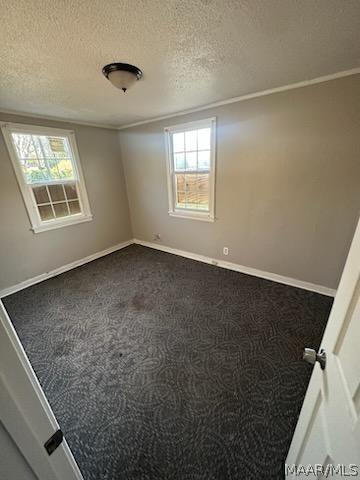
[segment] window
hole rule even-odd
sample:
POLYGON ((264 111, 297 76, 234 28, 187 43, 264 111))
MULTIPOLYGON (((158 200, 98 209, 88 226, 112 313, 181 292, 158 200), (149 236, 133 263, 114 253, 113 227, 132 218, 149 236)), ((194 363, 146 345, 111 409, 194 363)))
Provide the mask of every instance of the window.
POLYGON ((10 123, 2 123, 2 130, 31 222, 33 231, 39 232, 77 223, 91 220, 91 215, 75 141, 75 137, 72 131, 10 123))
POLYGON ((167 144, 168 187, 169 193, 169 215, 175 216, 210 221, 214 220, 215 163, 215 135, 216 119, 212 118, 182 125, 165 128, 167 144))

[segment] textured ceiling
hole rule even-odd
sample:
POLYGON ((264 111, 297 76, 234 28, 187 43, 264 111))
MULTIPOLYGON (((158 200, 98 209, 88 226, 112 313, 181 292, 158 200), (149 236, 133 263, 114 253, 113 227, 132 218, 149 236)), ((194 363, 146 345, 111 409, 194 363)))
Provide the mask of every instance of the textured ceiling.
POLYGON ((99 124, 122 125, 193 108, 229 98, 322 76, 360 66, 360 0, 77 0, 0 0, 0 108, 99 124), (101 74, 101 66, 114 61, 132 63, 143 69, 144 77, 126 95, 112 86, 101 74))

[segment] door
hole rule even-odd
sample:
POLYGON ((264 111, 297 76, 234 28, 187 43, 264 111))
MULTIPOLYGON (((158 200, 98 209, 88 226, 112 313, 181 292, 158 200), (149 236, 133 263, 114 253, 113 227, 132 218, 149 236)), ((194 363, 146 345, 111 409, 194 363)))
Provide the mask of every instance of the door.
POLYGON ((45 442, 60 428, 57 422, 6 312, 0 300, 0 412, 1 440, 11 437, 11 440, 6 440, 7 448, 0 451, 0 479, 4 478, 6 472, 15 471, 11 463, 20 458, 17 452, 21 452, 28 474, 23 478, 33 478, 32 471, 38 480, 84 480, 65 440, 49 455, 44 446, 45 442))
POLYGON ((360 308, 360 221, 354 237, 320 348, 324 350, 326 355, 326 364, 324 369, 316 362, 286 461, 285 470, 286 478, 343 478, 360 475, 360 308))

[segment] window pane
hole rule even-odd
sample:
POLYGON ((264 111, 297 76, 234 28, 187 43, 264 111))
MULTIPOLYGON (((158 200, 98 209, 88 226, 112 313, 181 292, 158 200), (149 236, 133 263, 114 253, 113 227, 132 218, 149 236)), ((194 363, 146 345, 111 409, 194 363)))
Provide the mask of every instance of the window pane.
POLYGON ((40 186, 38 187, 34 187, 32 188, 35 198, 37 204, 48 203, 50 202, 49 196, 48 195, 47 190, 45 186, 40 186))
POLYGON ((197 174, 186 174, 185 177, 185 189, 188 190, 196 190, 196 186, 197 174))
POLYGON ((48 181, 49 179, 46 168, 41 166, 33 168, 28 168, 28 166, 24 165, 22 167, 23 173, 24 171, 25 179, 27 184, 31 184, 42 183, 48 181))
POLYGON ((50 137, 43 135, 36 135, 17 133, 13 133, 12 136, 15 150, 24 173, 25 179, 28 184, 37 183, 45 181, 68 179, 74 179, 75 177, 72 162, 72 154, 69 142, 67 137, 50 137))
POLYGON ((54 204, 53 207, 57 218, 60 217, 68 216, 69 214, 68 207, 67 209, 67 205, 64 201, 64 203, 54 204))
POLYGON ((189 131, 185 132, 185 147, 186 151, 196 151, 197 149, 197 131, 195 130, 193 131, 189 131))
POLYGON ((65 192, 66 192, 66 196, 68 200, 73 199, 77 199, 78 197, 77 191, 76 184, 72 183, 68 184, 64 184, 65 192))
POLYGON ((201 150, 210 150, 210 128, 205 128, 203 129, 199 129, 198 132, 198 149, 201 150))
POLYGON ((70 213, 72 215, 76 214, 81 213, 81 211, 79 201, 72 201, 68 203, 70 204, 69 205, 70 213))
POLYGON ((177 207, 184 208, 185 208, 186 204, 186 193, 183 191, 177 191, 177 207))
POLYGON ((186 155, 186 170, 196 170, 197 168, 197 153, 195 152, 187 152, 186 155))
POLYGON ((198 203, 198 195, 196 191, 187 191, 186 194, 186 203, 192 207, 198 203))
POLYGON ((41 135, 33 135, 34 141, 39 143, 39 146, 37 147, 37 151, 40 152, 40 156, 46 158, 66 159, 71 158, 71 152, 67 137, 60 137, 41 135))
POLYGON ((50 170, 51 179, 54 180, 70 179, 74 179, 74 175, 73 170, 71 159, 67 158, 62 159, 54 158, 48 158, 47 160, 50 170))
POLYGON ((209 174, 199 174, 196 173, 192 174, 185 174, 185 194, 182 190, 177 192, 177 206, 181 208, 208 210, 209 208, 209 174))
POLYGON ((185 190, 185 175, 183 174, 177 174, 176 176, 176 180, 177 190, 185 190))
POLYGON ((55 153, 61 154, 66 157, 66 148, 64 140, 64 138, 60 137, 48 137, 49 145, 52 152, 55 153))
POLYGON ((32 140, 32 136, 29 134, 21 134, 13 133, 12 136, 13 142, 15 146, 16 153, 19 159, 32 159, 37 157, 34 144, 32 140))
POLYGON ((183 153, 179 153, 181 154, 175 154, 175 170, 184 170, 185 168, 185 154, 183 153))
POLYGON ((198 197, 199 207, 201 208, 208 209, 209 207, 209 195, 208 191, 201 191, 198 193, 198 197))
POLYGON ((27 183, 32 183, 44 181, 48 179, 47 169, 43 162, 40 162, 37 152, 35 143, 31 134, 19 134, 13 133, 12 137, 16 153, 18 158, 27 183))
POLYGON ((61 201, 65 200, 65 196, 62 184, 58 184, 54 185, 48 185, 49 192, 51 197, 51 200, 54 202, 61 201))
POLYGON ((210 151, 208 150, 204 150, 206 151, 199 151, 198 154, 198 169, 209 170, 210 170, 210 151))
POLYGON ((191 190, 195 191, 202 190, 207 190, 209 187, 209 174, 186 174, 185 177, 185 182, 186 190, 191 190))
POLYGON ((53 211, 50 205, 45 205, 43 206, 39 206, 38 208, 40 216, 42 221, 52 220, 54 217, 53 211))
POLYGON ((196 183, 197 189, 198 191, 202 191, 209 190, 209 174, 198 174, 197 177, 196 183))
POLYGON ((176 152, 182 152, 185 150, 184 145, 184 133, 174 133, 172 137, 173 139, 173 151, 176 152))

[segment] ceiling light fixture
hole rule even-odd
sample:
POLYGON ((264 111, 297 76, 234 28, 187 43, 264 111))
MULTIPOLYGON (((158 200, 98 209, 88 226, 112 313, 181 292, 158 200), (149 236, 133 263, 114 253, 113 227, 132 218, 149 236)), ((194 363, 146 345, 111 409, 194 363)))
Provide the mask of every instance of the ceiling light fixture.
POLYGON ((116 87, 123 90, 124 93, 138 80, 142 77, 142 71, 137 67, 129 64, 121 63, 113 63, 107 65, 103 67, 102 72, 107 79, 116 87))

